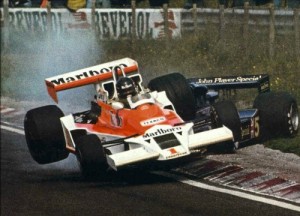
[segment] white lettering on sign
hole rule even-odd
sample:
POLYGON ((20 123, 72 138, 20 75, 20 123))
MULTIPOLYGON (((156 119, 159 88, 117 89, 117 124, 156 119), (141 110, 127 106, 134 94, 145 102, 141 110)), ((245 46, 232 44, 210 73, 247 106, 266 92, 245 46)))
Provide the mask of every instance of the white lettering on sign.
MULTIPOLYGON (((30 32, 34 34, 39 34, 42 32, 47 32, 49 27, 51 31, 60 35, 60 33, 69 32, 76 30, 86 31, 92 29, 92 23, 94 23, 94 29, 97 35, 103 39, 115 39, 131 37, 132 31, 132 13, 131 9, 96 9, 94 17, 93 17, 90 9, 81 9, 74 13, 72 13, 66 9, 57 9, 55 8, 51 10, 51 24, 48 23, 48 15, 46 10, 41 8, 13 8, 9 10, 9 24, 12 29, 24 32, 30 32)), ((159 38, 165 36, 164 14, 162 9, 137 9, 135 18, 136 22, 136 36, 139 38, 159 38)), ((169 27, 167 33, 170 37, 176 37, 180 36, 181 30, 181 12, 177 9, 168 10, 168 25, 169 27)), ((3 13, 1 9, 1 18, 3 13)))

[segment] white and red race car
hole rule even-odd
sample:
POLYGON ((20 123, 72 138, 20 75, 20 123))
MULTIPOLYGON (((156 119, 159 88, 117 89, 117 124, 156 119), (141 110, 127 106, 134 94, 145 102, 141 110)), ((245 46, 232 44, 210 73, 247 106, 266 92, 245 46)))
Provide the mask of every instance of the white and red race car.
MULTIPOLYGON (((215 145, 220 145, 229 150, 236 148, 241 141, 254 139, 259 137, 261 127, 257 108, 238 111, 232 102, 226 101, 214 103, 217 96, 216 92, 208 91, 206 86, 193 81, 189 82, 179 73, 168 74, 150 81, 148 88, 144 88, 142 77, 139 71, 137 62, 129 58, 126 58, 110 62, 45 79, 48 92, 54 101, 58 102, 57 92, 86 85, 94 84, 97 95, 91 105, 91 109, 83 112, 66 115, 55 105, 44 106, 28 111, 25 117, 24 124, 26 139, 29 150, 34 160, 41 164, 50 163, 65 159, 69 153, 75 153, 80 164, 82 173, 86 176, 92 175, 99 170, 105 170, 109 167, 115 170, 125 166, 151 160, 165 161, 189 155, 199 149, 215 145)), ((290 114, 293 121, 288 126, 294 127, 288 131, 292 137, 298 130, 298 118, 297 106, 293 100, 287 104, 293 109, 290 114)), ((265 78, 255 78, 247 79, 251 81, 263 80, 266 86, 265 78)))

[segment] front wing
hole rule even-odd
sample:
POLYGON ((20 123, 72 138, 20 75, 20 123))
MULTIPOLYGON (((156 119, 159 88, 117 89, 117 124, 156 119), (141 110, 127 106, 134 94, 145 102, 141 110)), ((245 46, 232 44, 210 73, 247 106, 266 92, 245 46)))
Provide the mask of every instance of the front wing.
MULTIPOLYGON (((233 136, 231 130, 224 126, 219 128, 206 131, 194 134, 190 134, 188 133, 192 126, 192 122, 182 127, 182 129, 174 130, 174 132, 158 136, 154 136, 149 139, 149 137, 145 137, 145 135, 123 140, 129 143, 133 149, 126 151, 109 155, 107 155, 107 162, 112 169, 116 170, 121 167, 132 164, 135 164, 142 161, 153 160, 168 160, 185 156, 190 154, 193 149, 204 147, 226 141, 233 140, 233 136), (171 140, 160 140, 159 137, 168 136, 170 139, 171 135, 177 139, 171 140)), ((161 125, 150 129, 150 133, 155 134, 151 131, 161 131, 171 129, 171 126, 161 125)))
MULTIPOLYGON (((161 161, 174 159, 189 155, 190 155, 193 150, 227 141, 233 141, 233 135, 231 130, 225 126, 218 128, 200 132, 195 134, 193 130, 194 123, 188 123, 180 126, 162 125, 156 125, 147 130, 143 135, 127 138, 115 137, 115 139, 107 139, 107 143, 102 143, 103 149, 106 154, 106 159, 108 164, 112 169, 117 170, 124 166, 150 160, 157 160, 161 161)), ((86 133, 94 133, 83 128, 77 128, 73 120, 73 115, 62 117, 61 120, 66 141, 66 148, 70 151, 74 153, 76 147, 72 135, 72 131, 82 130, 86 130, 86 133)), ((95 133, 102 140, 104 137, 106 138, 107 134, 95 133)))

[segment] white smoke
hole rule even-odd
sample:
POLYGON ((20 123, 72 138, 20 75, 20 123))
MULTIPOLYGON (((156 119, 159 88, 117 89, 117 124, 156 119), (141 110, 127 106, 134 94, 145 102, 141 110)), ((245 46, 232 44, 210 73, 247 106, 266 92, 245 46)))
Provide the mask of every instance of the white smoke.
MULTIPOLYGON (((6 96, 21 100, 48 100, 52 102, 47 92, 44 80, 49 77, 69 72, 101 63, 101 49, 93 30, 78 31, 74 31, 66 33, 54 34, 45 33, 39 34, 9 30, 9 40, 4 42, 9 45, 6 50, 1 52, 1 68, 6 70, 1 73, 1 89, 6 96)), ((94 90, 92 86, 87 86, 58 93, 59 100, 62 105, 66 103, 73 103, 74 106, 83 104, 88 105, 94 94, 94 90)))

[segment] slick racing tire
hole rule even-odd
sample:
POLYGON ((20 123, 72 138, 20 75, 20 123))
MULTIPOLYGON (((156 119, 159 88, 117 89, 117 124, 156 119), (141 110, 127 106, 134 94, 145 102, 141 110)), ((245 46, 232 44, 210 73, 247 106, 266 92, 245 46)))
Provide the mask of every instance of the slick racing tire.
POLYGON ((150 90, 155 91, 153 90, 160 91, 165 91, 169 99, 173 104, 176 111, 181 118, 186 121, 193 120, 196 114, 196 102, 191 89, 185 78, 182 74, 178 73, 172 73, 159 77, 155 78, 150 81, 148 86, 150 90))
POLYGON ((216 146, 216 147, 212 146, 210 149, 215 151, 219 151, 231 153, 235 151, 238 147, 238 143, 241 139, 242 135, 241 128, 241 123, 237 109, 233 102, 229 101, 223 101, 215 103, 213 106, 212 104, 211 112, 212 124, 215 129, 224 125, 230 129, 232 131, 234 139, 233 141, 229 141, 216 146))
POLYGON ((294 137, 298 133, 299 127, 299 118, 298 107, 296 101, 289 93, 283 92, 268 92, 258 95, 255 100, 253 107, 259 110, 260 126, 261 136, 262 140, 270 139, 270 138, 283 136, 284 137, 294 137))
POLYGON ((45 164, 54 162, 62 160, 68 157, 69 152, 66 150, 66 146, 62 127, 60 122, 60 118, 64 116, 63 112, 55 105, 50 105, 30 110, 26 113, 24 121, 24 128, 27 145, 30 153, 33 159, 40 164, 45 164))
POLYGON ((101 143, 100 139, 94 134, 88 134, 90 135, 85 135, 80 137, 75 140, 76 148, 76 153, 77 159, 80 165, 81 173, 84 178, 91 178, 100 174, 104 172, 108 166, 107 167, 106 159, 101 143))

